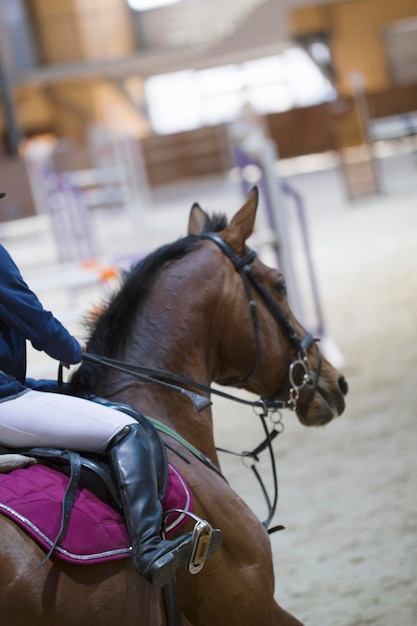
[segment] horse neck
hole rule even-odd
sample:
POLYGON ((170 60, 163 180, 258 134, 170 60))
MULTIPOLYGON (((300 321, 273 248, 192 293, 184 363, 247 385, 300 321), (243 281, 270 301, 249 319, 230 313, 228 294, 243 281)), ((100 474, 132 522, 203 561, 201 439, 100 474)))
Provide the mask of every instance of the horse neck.
MULTIPOLYGON (((163 282, 154 289, 146 306, 139 311, 131 332, 132 339, 116 357, 128 363, 136 363, 151 368, 156 368, 181 375, 204 385, 210 385, 212 379, 211 364, 213 360, 210 347, 215 345, 216 339, 212 334, 206 318, 197 313, 186 297, 180 298, 163 282)), ((211 409, 206 409, 198 413, 189 397, 178 391, 166 388, 158 384, 134 380, 119 373, 109 372, 107 376, 111 388, 116 391, 112 395, 112 400, 123 402, 131 405, 144 414, 159 420, 172 428, 180 435, 217 463, 214 441, 211 409)), ((205 310, 208 319, 210 319, 210 310, 207 302, 205 310)), ((103 388, 108 387, 105 380, 103 388)))
MULTIPOLYGON (((156 383, 135 381, 128 382, 121 380, 119 386, 120 390, 112 396, 112 400, 128 404, 146 416, 154 419, 168 426, 211 459, 214 463, 218 464, 217 454, 215 448, 213 429, 212 414, 210 407, 198 412, 190 398, 179 390, 164 387, 156 383)), ((164 367, 167 371, 176 372, 172 369, 164 367)), ((197 377, 192 377, 192 380, 197 380, 197 377)))

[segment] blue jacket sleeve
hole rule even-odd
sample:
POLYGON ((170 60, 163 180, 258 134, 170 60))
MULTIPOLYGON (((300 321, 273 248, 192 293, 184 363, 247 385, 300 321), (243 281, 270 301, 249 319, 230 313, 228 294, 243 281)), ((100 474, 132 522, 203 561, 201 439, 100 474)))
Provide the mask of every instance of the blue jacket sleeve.
POLYGON ((32 292, 24 281, 16 265, 4 247, 0 245, 0 319, 12 329, 31 342, 35 349, 46 352, 50 357, 68 364, 77 364, 81 360, 82 352, 79 343, 55 317, 49 311, 45 310, 36 295, 32 292))

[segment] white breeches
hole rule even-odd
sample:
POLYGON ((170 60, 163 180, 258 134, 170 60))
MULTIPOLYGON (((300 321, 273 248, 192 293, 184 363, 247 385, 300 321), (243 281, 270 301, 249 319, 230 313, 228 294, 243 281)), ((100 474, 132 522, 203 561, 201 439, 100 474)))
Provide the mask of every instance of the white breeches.
POLYGON ((115 409, 90 401, 81 398, 48 392, 30 390, 20 396, 0 403, 0 444, 11 447, 35 447, 40 446, 104 453, 108 444, 114 436, 127 425, 136 423, 133 418, 115 409))

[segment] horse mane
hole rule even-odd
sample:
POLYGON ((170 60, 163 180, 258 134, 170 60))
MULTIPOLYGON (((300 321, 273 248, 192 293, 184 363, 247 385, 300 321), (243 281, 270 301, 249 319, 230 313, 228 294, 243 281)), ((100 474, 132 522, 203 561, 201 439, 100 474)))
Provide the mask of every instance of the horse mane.
MULTIPOLYGON (((122 275, 119 287, 103 305, 99 315, 85 319, 85 325, 88 331, 87 348, 89 353, 99 356, 114 357, 117 349, 126 344, 130 333, 131 325, 137 311, 146 300, 154 282, 165 264, 183 257, 196 247, 199 240, 199 235, 188 235, 169 244, 162 245, 134 265, 122 275)), ((102 375, 103 365, 84 361, 70 379, 70 387, 74 393, 93 393, 102 375)), ((227 226, 227 217, 222 214, 206 215, 203 232, 219 232, 227 226)))

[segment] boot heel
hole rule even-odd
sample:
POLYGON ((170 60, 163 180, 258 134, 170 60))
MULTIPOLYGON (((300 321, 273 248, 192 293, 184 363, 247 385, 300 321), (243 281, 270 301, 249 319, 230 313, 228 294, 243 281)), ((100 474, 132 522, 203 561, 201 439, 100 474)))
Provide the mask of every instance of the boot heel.
POLYGON ((169 583, 175 576, 175 563, 173 554, 167 554, 149 566, 146 572, 142 572, 142 574, 149 583, 158 588, 162 587, 169 583))

